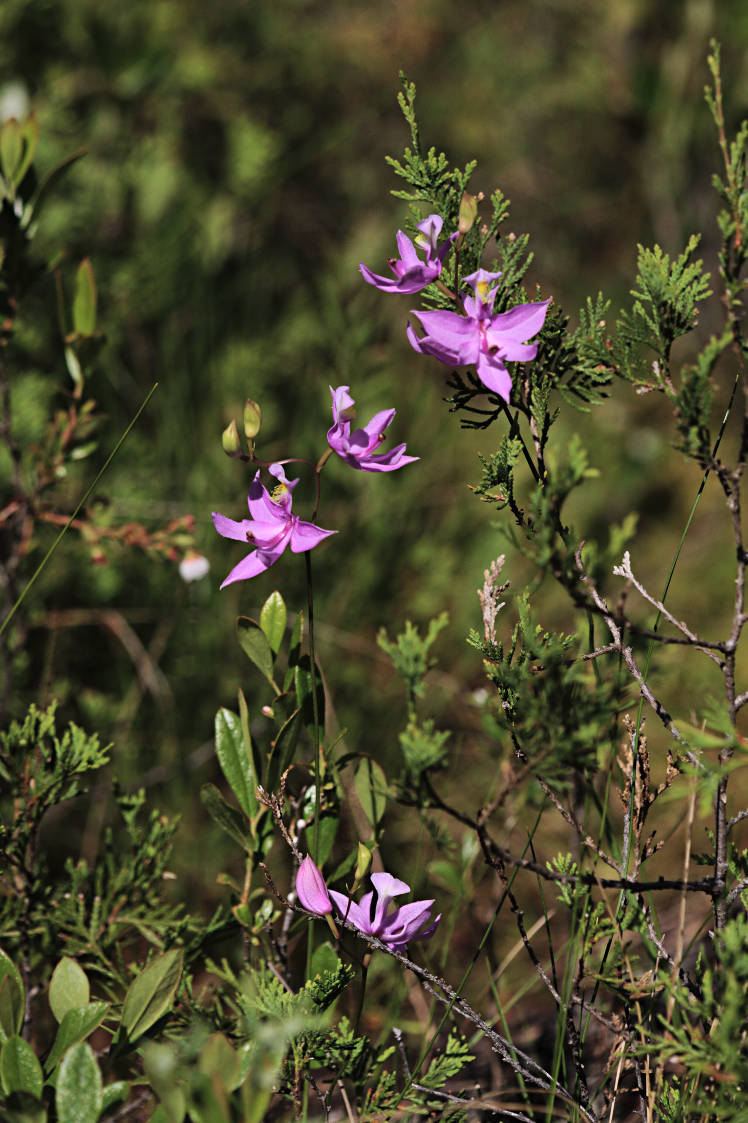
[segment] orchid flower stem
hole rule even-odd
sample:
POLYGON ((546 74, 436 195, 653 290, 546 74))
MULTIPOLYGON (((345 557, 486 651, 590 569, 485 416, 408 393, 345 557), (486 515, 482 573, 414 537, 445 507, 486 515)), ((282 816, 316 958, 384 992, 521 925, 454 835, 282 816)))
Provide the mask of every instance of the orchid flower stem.
POLYGON ((304 553, 306 569, 307 597, 308 611, 308 630, 313 720, 314 775, 315 783, 315 806, 314 829, 312 837, 312 855, 315 862, 319 866, 319 833, 321 804, 320 747, 320 737, 314 632, 314 617, 312 571, 310 551, 304 553))
POLYGON ((83 496, 36 569, 0 626, 0 636, 2 635, 17 610, 51 558, 60 542, 97 486, 144 410, 158 386, 157 381, 153 385, 91 484, 83 496))
POLYGON ((320 475, 324 466, 333 453, 333 449, 329 448, 320 457, 315 467, 315 503, 312 518, 312 522, 316 522, 320 499, 320 475))

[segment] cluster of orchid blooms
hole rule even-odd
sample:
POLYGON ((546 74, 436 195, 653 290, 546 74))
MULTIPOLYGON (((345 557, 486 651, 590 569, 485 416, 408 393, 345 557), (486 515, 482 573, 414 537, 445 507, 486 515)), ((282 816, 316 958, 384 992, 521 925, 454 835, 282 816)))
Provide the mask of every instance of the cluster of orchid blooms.
MULTIPOLYGON (((430 355, 450 367, 474 366, 481 383, 508 403, 512 379, 504 363, 534 360, 539 345, 526 342, 542 328, 550 301, 522 304, 504 313, 493 313, 500 274, 479 269, 464 279, 473 292, 462 297, 463 314, 446 311, 411 311, 424 333, 420 337, 409 323, 406 336, 416 352, 430 355)), ((392 950, 402 951, 410 941, 428 939, 434 932, 441 916, 431 919, 432 900, 417 901, 391 908, 392 900, 409 892, 411 887, 388 873, 372 873, 373 890, 365 894, 358 903, 326 886, 322 874, 309 855, 300 864, 296 882, 297 897, 302 907, 315 916, 326 916, 334 931, 333 911, 364 936, 376 937, 392 950)), ((251 545, 252 551, 233 568, 220 587, 256 576, 274 564, 289 545, 293 553, 307 552, 333 533, 292 513, 292 496, 299 479, 288 480, 281 463, 271 463, 267 469, 278 483, 271 494, 261 482, 259 469, 250 485, 248 499, 250 518, 237 521, 215 512, 212 520, 219 535, 251 545)), ((356 411, 348 386, 331 387, 333 423, 326 436, 331 450, 351 467, 368 472, 391 472, 419 459, 406 454, 406 444, 397 445, 388 452, 377 452, 395 415, 394 408, 378 412, 364 428, 351 430, 356 411)), ((459 230, 437 245, 444 221, 434 213, 418 225, 417 245, 426 253, 422 260, 412 240, 399 230, 396 238, 400 257, 388 262, 394 278, 376 275, 362 263, 359 268, 365 281, 384 292, 416 294, 438 279, 449 251, 460 236, 459 230)))
MULTIPOLYGON (((419 337, 409 323, 406 336, 417 353, 428 354, 450 367, 473 366, 485 387, 509 403, 511 378, 504 361, 521 362, 534 360, 539 345, 526 342, 542 328, 550 301, 521 304, 504 313, 492 312, 501 274, 480 269, 464 279, 474 292, 463 297, 464 315, 446 311, 412 311, 425 334, 419 337)), ((254 549, 228 574, 221 587, 259 575, 277 561, 288 545, 295 554, 310 550, 335 531, 323 529, 292 514, 292 492, 299 480, 287 480, 282 464, 273 462, 268 469, 278 482, 271 495, 261 482, 259 469, 250 485, 248 502, 251 519, 234 520, 214 511, 214 528, 224 537, 250 544, 254 549)), ((388 452, 377 452, 395 415, 395 409, 379 411, 364 428, 351 430, 355 404, 346 385, 331 391, 333 423, 326 436, 331 450, 353 468, 369 472, 391 472, 419 459, 405 454, 406 444, 397 445, 388 452)), ((404 294, 418 293, 440 277, 446 255, 461 233, 457 231, 437 245, 444 221, 434 213, 418 225, 417 245, 425 251, 425 259, 419 258, 414 242, 399 230, 396 237, 400 257, 388 261, 394 278, 377 275, 362 263, 359 268, 365 280, 382 291, 404 294)))

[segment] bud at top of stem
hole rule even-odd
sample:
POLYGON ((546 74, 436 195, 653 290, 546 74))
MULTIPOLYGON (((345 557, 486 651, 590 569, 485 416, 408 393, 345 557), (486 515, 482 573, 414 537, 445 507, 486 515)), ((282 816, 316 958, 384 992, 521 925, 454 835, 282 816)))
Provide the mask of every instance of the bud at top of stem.
POLYGON ((242 447, 237 425, 235 420, 232 420, 222 433, 222 444, 223 450, 228 456, 236 457, 242 455, 242 447))
POLYGON ((478 201, 477 197, 464 191, 460 202, 458 224, 458 231, 460 235, 466 234, 472 227, 476 219, 478 211, 478 201))
POLYGON ((244 431, 248 440, 253 440, 258 434, 260 430, 262 422, 262 411, 259 405, 251 399, 247 398, 244 409, 243 417, 244 431))

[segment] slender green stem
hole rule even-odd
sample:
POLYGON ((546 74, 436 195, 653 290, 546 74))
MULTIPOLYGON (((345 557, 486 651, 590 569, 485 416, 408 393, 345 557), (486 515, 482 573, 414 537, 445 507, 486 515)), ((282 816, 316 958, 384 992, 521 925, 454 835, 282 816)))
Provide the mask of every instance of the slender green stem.
POLYGON ((0 627, 0 637, 4 632, 7 626, 53 555, 58 545, 97 486, 150 400, 158 385, 156 381, 148 393, 102 467, 72 513, 14 604, 0 627))
POLYGON ((308 610, 308 631, 312 697, 315 800, 314 829, 312 839, 312 855, 314 860, 318 865, 319 847, 319 829, 321 805, 320 733, 314 634, 314 616, 312 570, 310 551, 304 553, 306 568, 307 598, 308 610))
POLYGON ((361 970, 361 985, 355 1023, 354 1033, 358 1034, 364 1003, 368 972, 368 963, 369 957, 367 954, 362 961, 361 970))

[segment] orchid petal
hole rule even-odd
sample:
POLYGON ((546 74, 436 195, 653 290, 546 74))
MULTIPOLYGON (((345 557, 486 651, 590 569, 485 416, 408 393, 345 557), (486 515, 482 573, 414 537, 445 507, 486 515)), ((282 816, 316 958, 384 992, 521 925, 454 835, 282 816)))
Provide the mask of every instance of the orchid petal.
POLYGON ((237 581, 249 579, 260 574, 276 562, 283 550, 274 553, 266 551, 256 550, 249 554, 232 569, 221 585, 221 589, 237 581))
POLYGON ((213 524, 217 532, 223 537, 247 543, 248 539, 247 534, 252 525, 250 520, 235 521, 225 516, 218 512, 212 512, 212 518, 213 524))
POLYGON ((364 453, 373 450, 381 443, 384 432, 392 422, 396 413, 395 408, 377 412, 371 420, 364 428, 356 430, 350 435, 349 442, 351 446, 356 446, 350 450, 358 454, 357 449, 364 453))
POLYGON ((407 445, 401 443, 384 453, 368 455, 355 462, 354 466, 366 471, 375 472, 391 471, 416 461, 421 458, 403 454, 407 445))
POLYGON ((542 302, 528 303, 517 306, 506 312, 497 314, 491 319, 490 332, 496 335, 506 336, 518 342, 525 342, 537 333, 543 326, 550 300, 542 302))
POLYGON ((276 520, 283 517, 278 505, 273 501, 264 485, 260 481, 260 470, 258 470, 249 488, 248 499, 248 505, 251 516, 255 520, 263 522, 276 520))
POLYGON ((362 898, 361 905, 357 904, 345 895, 333 890, 329 890, 329 894, 344 921, 351 923, 361 932, 368 935, 372 934, 368 916, 361 906, 367 897, 362 898))
POLYGON ((508 403, 510 399, 512 381, 511 376, 498 355, 481 352, 476 365, 476 370, 479 378, 486 387, 508 403))
POLYGON ((407 271, 422 265, 412 241, 403 231, 397 230, 396 239, 402 265, 404 267, 399 273, 400 276, 407 271))
POLYGON ((292 552, 299 553, 307 551, 315 547, 325 538, 338 532, 334 530, 326 530, 308 522, 297 520, 292 527, 290 535, 290 547, 292 552))
POLYGON ((393 898, 404 894, 410 892, 410 886, 406 883, 385 872, 370 874, 370 879, 376 890, 379 897, 393 898))

